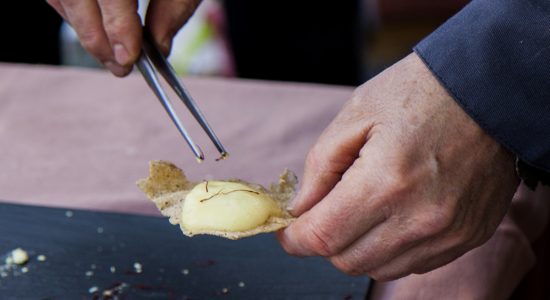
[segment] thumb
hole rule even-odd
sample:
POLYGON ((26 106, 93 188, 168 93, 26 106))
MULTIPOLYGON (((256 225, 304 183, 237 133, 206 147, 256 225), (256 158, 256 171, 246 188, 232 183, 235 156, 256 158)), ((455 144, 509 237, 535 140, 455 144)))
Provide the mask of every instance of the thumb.
POLYGON ((328 194, 340 180, 342 176, 345 172, 359 156, 359 152, 367 140, 370 127, 362 117, 363 116, 357 108, 353 100, 347 103, 339 114, 324 131, 309 152, 306 158, 303 177, 300 189, 296 196, 289 204, 288 209, 293 215, 298 216, 310 209, 328 194))
POLYGON ((160 50, 166 55, 170 52, 171 45, 173 37, 192 15, 201 1, 199 0, 151 0, 148 7, 145 22, 160 50))

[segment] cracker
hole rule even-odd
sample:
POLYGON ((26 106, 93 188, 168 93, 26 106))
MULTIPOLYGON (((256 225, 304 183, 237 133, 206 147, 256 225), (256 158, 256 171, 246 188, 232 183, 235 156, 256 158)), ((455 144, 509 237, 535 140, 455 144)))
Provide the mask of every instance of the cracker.
MULTIPOLYGON (((148 198, 154 202, 161 214, 169 218, 169 222, 174 225, 180 224, 181 212, 185 198, 189 192, 199 182, 192 182, 187 179, 183 171, 170 162, 162 161, 151 161, 149 164, 149 176, 137 182, 138 187, 146 194, 148 198)), ((262 225, 249 230, 236 232, 214 231, 195 233, 188 232, 180 225, 180 228, 185 235, 190 236, 197 234, 208 234, 223 237, 234 240, 262 233, 272 232, 286 227, 295 219, 290 215, 286 209, 288 202, 294 193, 297 182, 297 178, 295 174, 289 170, 285 170, 279 179, 279 183, 272 183, 268 190, 260 185, 246 182, 238 179, 231 179, 226 181, 242 183, 262 192, 273 198, 281 209, 283 213, 281 217, 271 217, 262 225)))

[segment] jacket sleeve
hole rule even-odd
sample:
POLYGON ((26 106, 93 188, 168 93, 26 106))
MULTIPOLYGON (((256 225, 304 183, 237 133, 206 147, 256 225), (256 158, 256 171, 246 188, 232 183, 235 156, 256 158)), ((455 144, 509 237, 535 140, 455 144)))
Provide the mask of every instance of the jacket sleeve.
POLYGON ((484 130, 500 143, 514 153, 520 160, 546 174, 550 173, 550 0, 473 0, 462 10, 416 46, 414 50, 457 102, 484 130))

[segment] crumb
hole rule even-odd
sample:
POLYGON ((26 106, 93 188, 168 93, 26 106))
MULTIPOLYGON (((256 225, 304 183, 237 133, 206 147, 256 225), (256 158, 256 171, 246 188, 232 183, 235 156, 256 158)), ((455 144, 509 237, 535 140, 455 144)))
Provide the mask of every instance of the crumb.
POLYGON ((20 248, 18 248, 14 250, 11 252, 10 258, 11 256, 11 261, 8 261, 8 259, 6 259, 6 263, 10 264, 10 262, 14 263, 18 265, 22 265, 26 263, 27 262, 29 258, 27 252, 20 248))
POLYGON ((115 300, 116 299, 120 299, 116 296, 122 296, 122 295, 125 290, 126 289, 130 287, 127 283, 121 282, 123 283, 118 283, 103 291, 102 296, 104 297, 101 299, 111 299, 115 300))
POLYGON ((142 266, 139 262, 135 262, 133 266, 136 273, 142 273, 143 269, 142 271, 142 266))
POLYGON ((72 216, 74 215, 72 211, 68 210, 65 212, 65 216, 68 218, 74 217, 72 216))
POLYGON ((184 269, 181 271, 183 275, 188 275, 189 274, 189 270, 188 269, 184 269))
POLYGON ((89 288, 88 292, 91 294, 96 293, 99 289, 97 286, 93 286, 89 288))
POLYGON ((97 231, 98 234, 102 234, 104 231, 105 230, 101 227, 99 227, 98 226, 97 231))
POLYGON ((4 272, 1 272, 0 275, 0 277, 4 278, 8 276, 8 273, 4 272))
POLYGON ((86 271, 85 274, 85 276, 90 277, 94 275, 94 272, 92 271, 86 271))
POLYGON ((227 288, 223 288, 222 290, 222 294, 227 294, 229 291, 229 289, 227 288))
POLYGON ((22 273, 26 273, 30 270, 26 267, 22 267, 21 270, 22 273))
POLYGON ((111 273, 115 273, 116 272, 116 268, 114 266, 110 266, 110 271, 111 273))
POLYGON ((91 264, 90 267, 93 271, 94 270, 96 269, 96 265, 95 264, 91 264))
POLYGON ((242 288, 245 287, 245 283, 241 281, 241 282, 238 283, 238 287, 242 288))
POLYGON ((38 259, 36 260, 42 262, 46 261, 46 256, 44 255, 38 255, 36 259, 38 259))

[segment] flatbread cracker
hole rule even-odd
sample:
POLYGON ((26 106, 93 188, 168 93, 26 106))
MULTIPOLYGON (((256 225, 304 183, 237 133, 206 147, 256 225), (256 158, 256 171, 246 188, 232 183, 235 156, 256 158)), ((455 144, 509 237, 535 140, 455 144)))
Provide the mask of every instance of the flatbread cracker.
POLYGON ((161 214, 168 217, 170 223, 174 225, 179 224, 181 229, 184 234, 190 237, 197 234, 208 234, 223 237, 234 240, 262 233, 271 232, 287 227, 295 218, 290 215, 286 209, 287 204, 294 193, 297 182, 297 176, 289 170, 285 170, 279 179, 279 183, 271 183, 269 190, 262 186, 237 179, 226 180, 226 181, 243 183, 266 194, 275 200, 283 213, 281 217, 276 217, 272 216, 262 225, 252 229, 244 231, 233 232, 219 231, 197 232, 191 233, 181 226, 180 221, 183 204, 188 193, 199 182, 192 182, 187 179, 182 170, 177 167, 172 163, 164 161, 151 161, 149 164, 149 176, 137 182, 138 187, 146 194, 148 198, 154 202, 161 214))

